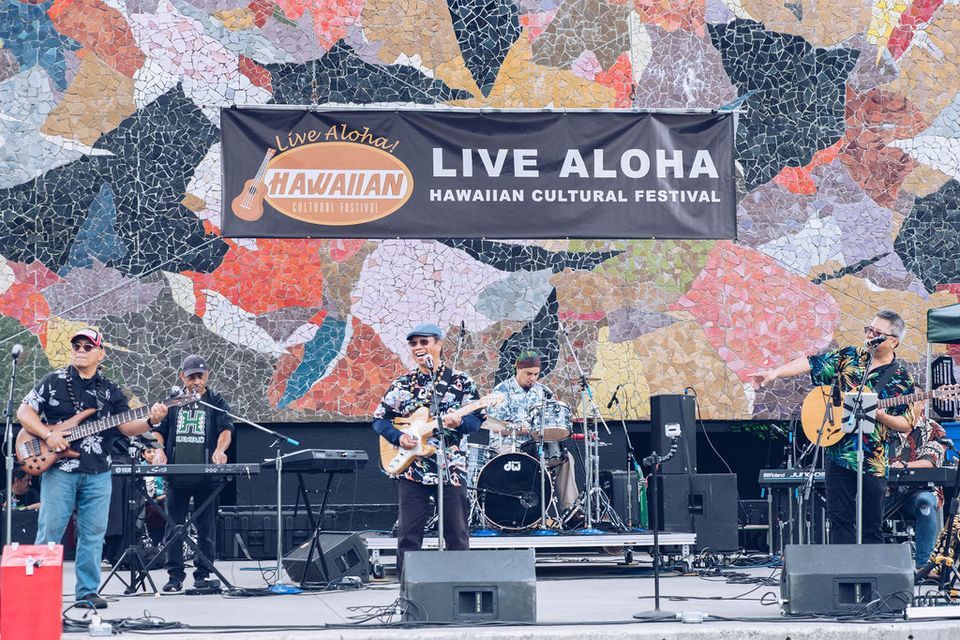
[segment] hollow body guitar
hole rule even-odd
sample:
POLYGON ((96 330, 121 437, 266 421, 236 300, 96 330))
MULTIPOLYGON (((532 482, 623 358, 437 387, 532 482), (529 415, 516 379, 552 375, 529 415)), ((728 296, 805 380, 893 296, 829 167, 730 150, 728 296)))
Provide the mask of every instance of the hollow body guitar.
MULTIPOLYGON (((431 456, 436 453, 436 447, 427 442, 434 433, 437 423, 436 416, 431 416, 427 407, 422 407, 406 418, 395 418, 392 425, 403 433, 417 440, 417 446, 412 449, 406 449, 396 446, 381 436, 380 441, 380 457, 382 469, 389 475, 396 476, 404 473, 417 458, 431 456)), ((462 417, 479 409, 495 405, 503 400, 504 396, 499 393, 491 393, 450 413, 458 417, 462 417)))
MULTIPOLYGON (((803 431, 808 440, 821 446, 831 446, 839 442, 843 437, 844 405, 852 406, 858 392, 858 388, 840 395, 840 403, 835 405, 830 384, 812 389, 804 399, 801 411, 801 420, 803 431), (832 415, 830 420, 824 420, 829 406, 832 415)), ((880 409, 932 399, 943 400, 960 397, 960 385, 946 385, 929 392, 920 392, 878 400, 876 407, 880 409)), ((864 393, 872 393, 869 389, 864 388, 864 393)))
MULTIPOLYGON (((54 425, 47 425, 51 430, 60 435, 68 442, 72 443, 88 436, 120 425, 129 421, 146 418, 151 408, 145 406, 93 421, 86 421, 96 413, 96 409, 88 408, 61 422, 54 425)), ((39 476, 62 458, 77 458, 81 454, 71 448, 59 453, 52 451, 44 439, 31 434, 25 429, 21 429, 16 439, 15 448, 16 457, 28 475, 39 476)), ((165 400, 164 403, 169 407, 185 405, 199 400, 199 395, 191 394, 165 400)))

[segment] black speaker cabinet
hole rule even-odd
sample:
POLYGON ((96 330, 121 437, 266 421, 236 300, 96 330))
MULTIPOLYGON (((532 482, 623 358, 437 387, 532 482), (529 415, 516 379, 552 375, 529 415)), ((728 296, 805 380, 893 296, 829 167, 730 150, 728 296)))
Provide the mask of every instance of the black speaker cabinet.
POLYGON ((784 613, 792 615, 840 615, 863 610, 866 603, 878 602, 870 612, 902 614, 912 599, 914 567, 909 544, 834 545, 786 545, 781 581, 781 596, 784 613))
POLYGON ((662 464, 660 474, 696 473, 697 467, 696 432, 696 399, 694 395, 676 394, 650 395, 651 437, 651 449, 663 455, 670 449, 670 439, 665 434, 665 425, 671 423, 679 424, 681 433, 676 454, 669 460, 662 464))
MULTIPOLYGON (((697 535, 695 548, 723 551, 731 551, 739 548, 738 523, 738 499, 737 476, 733 474, 698 474, 694 475, 673 475, 659 476, 658 490, 662 509, 657 511, 658 530, 676 532, 692 532, 697 535)), ((654 509, 652 491, 647 491, 648 503, 651 515, 654 509)), ((650 518, 651 527, 654 521, 650 518)))
POLYGON ((403 621, 458 622, 484 622, 489 621, 536 622, 536 584, 534 551, 530 549, 516 550, 426 551, 406 552, 404 560, 401 594, 408 602, 403 617, 403 621))
POLYGON ((283 565, 288 575, 294 582, 323 583, 337 580, 345 576, 357 576, 365 583, 369 578, 369 557, 365 542, 356 534, 320 533, 308 567, 306 563, 312 541, 306 541, 294 549, 283 558, 283 565))
POLYGON ((638 494, 635 473, 622 470, 605 470, 600 472, 599 477, 600 487, 607 496, 614 510, 628 528, 640 527, 638 494))

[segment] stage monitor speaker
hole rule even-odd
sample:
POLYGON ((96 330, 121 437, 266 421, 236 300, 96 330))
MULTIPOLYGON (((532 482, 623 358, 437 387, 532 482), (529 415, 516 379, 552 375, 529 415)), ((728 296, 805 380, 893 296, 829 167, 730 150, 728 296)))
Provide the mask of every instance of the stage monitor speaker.
POLYGON ((909 543, 899 544, 786 545, 781 580, 781 595, 784 613, 790 615, 841 615, 855 613, 891 613, 902 614, 912 599, 914 580, 914 565, 909 543))
POLYGON ((407 601, 403 616, 403 621, 422 622, 484 622, 493 621, 516 622, 536 622, 536 591, 535 558, 533 549, 515 550, 423 551, 407 552, 404 556, 401 596, 407 601))
POLYGON ((665 433, 665 425, 672 423, 680 425, 681 436, 678 442, 678 450, 672 458, 661 465, 660 474, 697 473, 696 426, 696 396, 681 394, 663 394, 650 396, 651 436, 651 449, 663 455, 670 449, 670 440, 665 433))
POLYGON ((282 564, 288 575, 294 582, 323 583, 334 581, 347 576, 356 576, 366 583, 369 579, 369 559, 366 543, 356 534, 320 533, 308 567, 306 562, 312 540, 306 541, 284 556, 282 564))
MULTIPOLYGON (((692 532, 696 534, 695 548, 728 551, 736 550, 739 546, 738 525, 738 491, 736 474, 660 475, 658 488, 662 510, 658 510, 658 529, 662 531, 683 532, 692 532)), ((648 505, 652 513, 654 506, 652 502, 653 492, 647 491, 648 505)))

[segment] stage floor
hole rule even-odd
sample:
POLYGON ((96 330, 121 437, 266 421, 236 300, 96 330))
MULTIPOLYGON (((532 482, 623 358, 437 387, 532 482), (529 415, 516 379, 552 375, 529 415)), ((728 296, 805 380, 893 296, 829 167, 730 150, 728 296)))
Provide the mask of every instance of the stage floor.
MULTIPOLYGON (((614 556, 608 562, 595 556, 538 563, 537 573, 538 626, 512 626, 434 627, 399 630, 382 628, 376 619, 359 622, 389 608, 399 595, 399 586, 391 572, 383 582, 373 581, 360 590, 249 597, 170 595, 122 595, 124 585, 114 577, 102 594, 110 601, 109 608, 100 612, 105 620, 133 619, 147 616, 187 627, 163 632, 158 627, 150 634, 181 638, 221 638, 232 631, 246 638, 270 639, 341 638, 352 640, 395 638, 457 639, 472 638, 603 638, 672 639, 700 638, 820 640, 836 638, 943 640, 958 638, 958 619, 872 623, 854 622, 805 621, 781 618, 777 604, 779 568, 734 568, 713 576, 667 574, 661 581, 661 609, 677 612, 702 612, 712 617, 737 618, 733 622, 714 619, 698 624, 634 622, 631 614, 652 608, 654 584, 646 555, 637 553, 638 564, 624 565, 614 556)), ((217 567, 238 586, 253 589, 264 587, 273 567, 252 562, 218 562, 217 567)), ((67 604, 73 601, 74 567, 67 562, 64 579, 67 604)), ((158 588, 167 580, 164 571, 151 573, 158 588)), ((65 615, 78 620, 84 612, 73 608, 65 615)))

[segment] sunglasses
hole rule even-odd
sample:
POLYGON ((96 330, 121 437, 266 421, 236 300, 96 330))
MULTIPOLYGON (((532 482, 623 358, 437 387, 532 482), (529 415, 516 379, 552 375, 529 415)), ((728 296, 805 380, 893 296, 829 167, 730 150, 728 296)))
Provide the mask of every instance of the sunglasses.
POLYGON ((897 336, 893 334, 888 334, 880 331, 870 326, 864 326, 864 331, 865 335, 877 337, 882 336, 889 338, 896 338, 897 336))
POLYGON ((78 352, 88 353, 99 347, 89 342, 82 343, 72 343, 72 351, 80 353, 78 352))
POLYGON ((411 339, 407 341, 409 347, 424 346, 428 346, 432 343, 432 338, 423 338, 419 339, 411 339))

